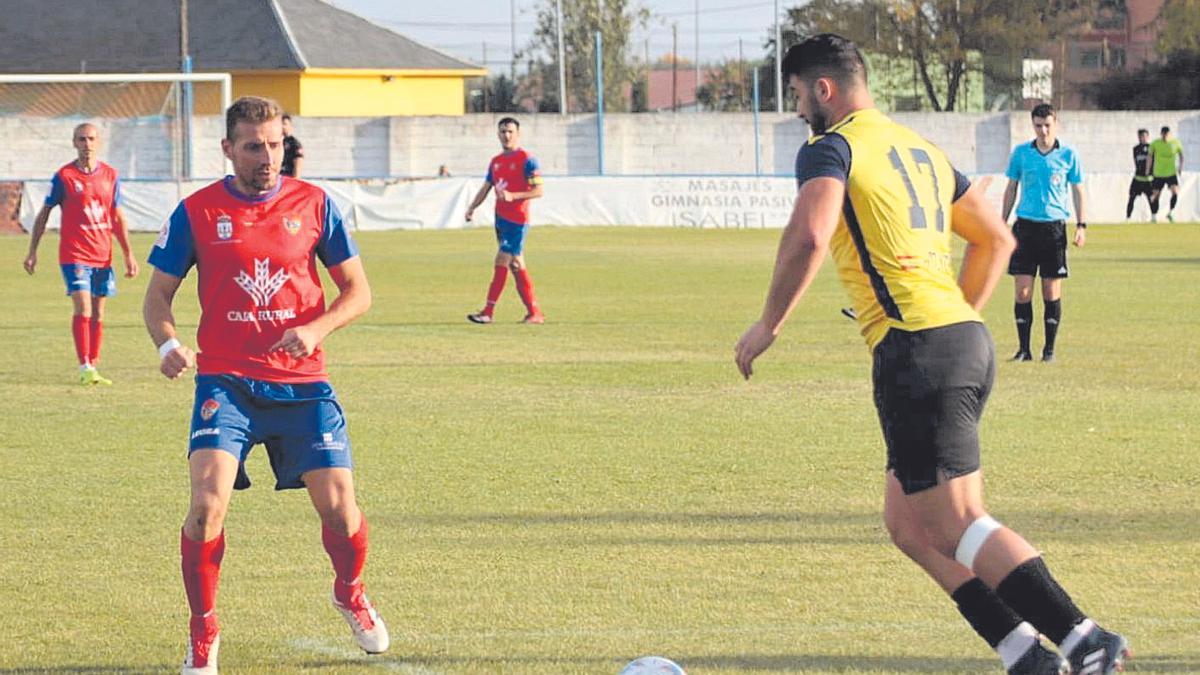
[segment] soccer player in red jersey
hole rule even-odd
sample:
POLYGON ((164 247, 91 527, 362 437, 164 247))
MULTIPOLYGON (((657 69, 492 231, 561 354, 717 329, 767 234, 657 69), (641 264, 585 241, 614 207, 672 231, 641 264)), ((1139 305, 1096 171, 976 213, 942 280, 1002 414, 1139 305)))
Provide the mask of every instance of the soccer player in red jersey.
POLYGON ((111 385, 112 381, 100 375, 96 368, 101 348, 106 299, 116 293, 115 279, 111 264, 113 234, 124 251, 125 277, 134 278, 140 269, 129 242, 127 222, 120 205, 121 195, 119 178, 115 169, 99 160, 100 134, 96 126, 84 122, 73 129, 73 144, 78 154, 77 159, 59 169, 52 178, 51 190, 35 220, 28 254, 23 263, 28 274, 34 274, 37 264, 37 250, 53 207, 62 206, 59 252, 60 269, 74 305, 72 332, 80 370, 80 383, 84 385, 100 384, 111 385))
POLYGON ((504 152, 491 159, 485 181, 466 211, 465 220, 472 220, 474 210, 482 204, 490 190, 494 187, 496 191, 495 229, 499 248, 494 261, 493 277, 487 293, 486 304, 482 310, 467 317, 471 322, 485 324, 492 323, 495 305, 505 286, 508 270, 512 271, 519 294, 527 310, 523 323, 542 324, 545 320, 536 298, 532 282, 523 257, 524 240, 529 224, 529 200, 539 198, 544 194, 538 161, 519 145, 520 133, 518 120, 507 116, 498 122, 498 137, 504 152))
POLYGON ((235 172, 183 199, 163 228, 148 260, 156 268, 147 288, 144 309, 146 325, 160 353, 162 374, 174 380, 195 366, 197 373, 189 449, 191 501, 180 539, 183 578, 192 618, 183 675, 216 674, 220 633, 214 608, 225 541, 223 523, 233 489, 249 487, 243 463, 253 445, 264 443, 280 490, 305 487, 322 523, 322 541, 334 567, 333 604, 349 624, 360 647, 369 653, 385 652, 389 644, 388 631, 364 592, 362 574, 367 552, 367 522, 356 503, 349 441, 344 414, 326 374, 322 344, 327 335, 363 314, 371 305, 371 293, 361 260, 336 206, 322 189, 301 180, 279 176, 284 149, 280 107, 269 99, 241 97, 227 110, 223 149, 235 172), (198 354, 179 340, 171 305, 184 276, 195 265, 201 317, 197 333, 198 354), (327 306, 316 266, 319 259, 338 289, 338 296, 327 306))

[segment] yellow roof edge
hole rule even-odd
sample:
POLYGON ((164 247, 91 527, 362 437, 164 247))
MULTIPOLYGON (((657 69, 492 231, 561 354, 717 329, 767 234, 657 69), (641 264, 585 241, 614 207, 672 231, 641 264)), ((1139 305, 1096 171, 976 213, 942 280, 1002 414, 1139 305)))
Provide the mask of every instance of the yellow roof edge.
POLYGON ((488 72, 486 68, 470 69, 360 69, 338 68, 309 68, 303 71, 304 74, 319 75, 375 76, 406 77, 485 77, 488 72))

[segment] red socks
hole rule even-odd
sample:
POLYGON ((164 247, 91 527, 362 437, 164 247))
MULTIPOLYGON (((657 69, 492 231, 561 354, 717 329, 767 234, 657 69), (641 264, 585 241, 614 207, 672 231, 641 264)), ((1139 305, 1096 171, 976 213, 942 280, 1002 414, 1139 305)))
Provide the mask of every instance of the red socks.
POLYGON ((521 298, 527 309, 528 315, 536 315, 540 313, 534 291, 532 281, 527 269, 523 267, 515 272, 515 279, 517 288, 521 298))
POLYGON ((193 541, 181 532, 180 546, 182 562, 181 566, 185 589, 193 618, 204 617, 213 611, 218 588, 221 562, 225 549, 225 536, 223 531, 215 538, 206 542, 193 541))
POLYGON ((91 364, 96 365, 98 361, 103 334, 103 323, 93 317, 90 323, 89 360, 91 364))
POLYGON ((495 305, 504 289, 507 278, 508 268, 505 266, 498 265, 495 266, 492 280, 488 290, 485 308, 483 309, 483 313, 489 316, 493 314, 495 305))
POLYGON ((87 365, 89 362, 89 355, 92 343, 91 332, 91 318, 80 315, 73 315, 72 322, 72 331, 76 353, 80 365, 87 365))
POLYGON ((322 525, 322 541, 334 568, 336 577, 334 592, 336 599, 343 604, 348 602, 355 587, 361 583, 361 577, 366 558, 368 545, 368 525, 364 514, 361 519, 361 523, 357 532, 350 536, 345 536, 322 525))

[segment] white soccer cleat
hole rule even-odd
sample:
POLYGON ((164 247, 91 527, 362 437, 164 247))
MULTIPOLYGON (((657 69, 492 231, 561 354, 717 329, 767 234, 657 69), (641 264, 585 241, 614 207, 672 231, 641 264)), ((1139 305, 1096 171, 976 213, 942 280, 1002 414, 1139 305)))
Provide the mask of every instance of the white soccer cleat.
POLYGON ((189 637, 184 663, 180 675, 218 675, 217 661, 220 641, 220 634, 215 634, 208 640, 195 640, 189 637))
POLYGON ((390 638, 386 626, 360 586, 352 595, 347 605, 340 603, 334 595, 331 602, 349 625, 359 646, 369 654, 383 653, 389 648, 390 638))

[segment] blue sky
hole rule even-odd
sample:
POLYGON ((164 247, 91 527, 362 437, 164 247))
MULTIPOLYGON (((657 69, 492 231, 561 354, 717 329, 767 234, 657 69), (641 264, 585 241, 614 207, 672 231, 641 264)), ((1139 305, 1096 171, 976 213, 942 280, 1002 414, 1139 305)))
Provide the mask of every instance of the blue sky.
MULTIPOLYGON (((489 68, 496 72, 507 72, 510 64, 512 39, 512 7, 516 9, 516 43, 519 50, 529 42, 537 7, 554 0, 326 0, 339 7, 379 23, 416 40, 477 63, 482 62, 485 42, 489 68)), ((678 24, 679 55, 693 61, 696 54, 695 32, 698 24, 700 33, 700 59, 702 63, 737 58, 740 37, 746 58, 762 55, 762 43, 773 20, 774 0, 641 0, 641 6, 650 10, 654 16, 649 29, 634 35, 637 56, 641 56, 648 46, 652 61, 671 51, 671 23, 678 24), (699 9, 699 23, 696 19, 697 4, 699 9)), ((779 1, 780 11, 795 5, 797 0, 779 1)))

